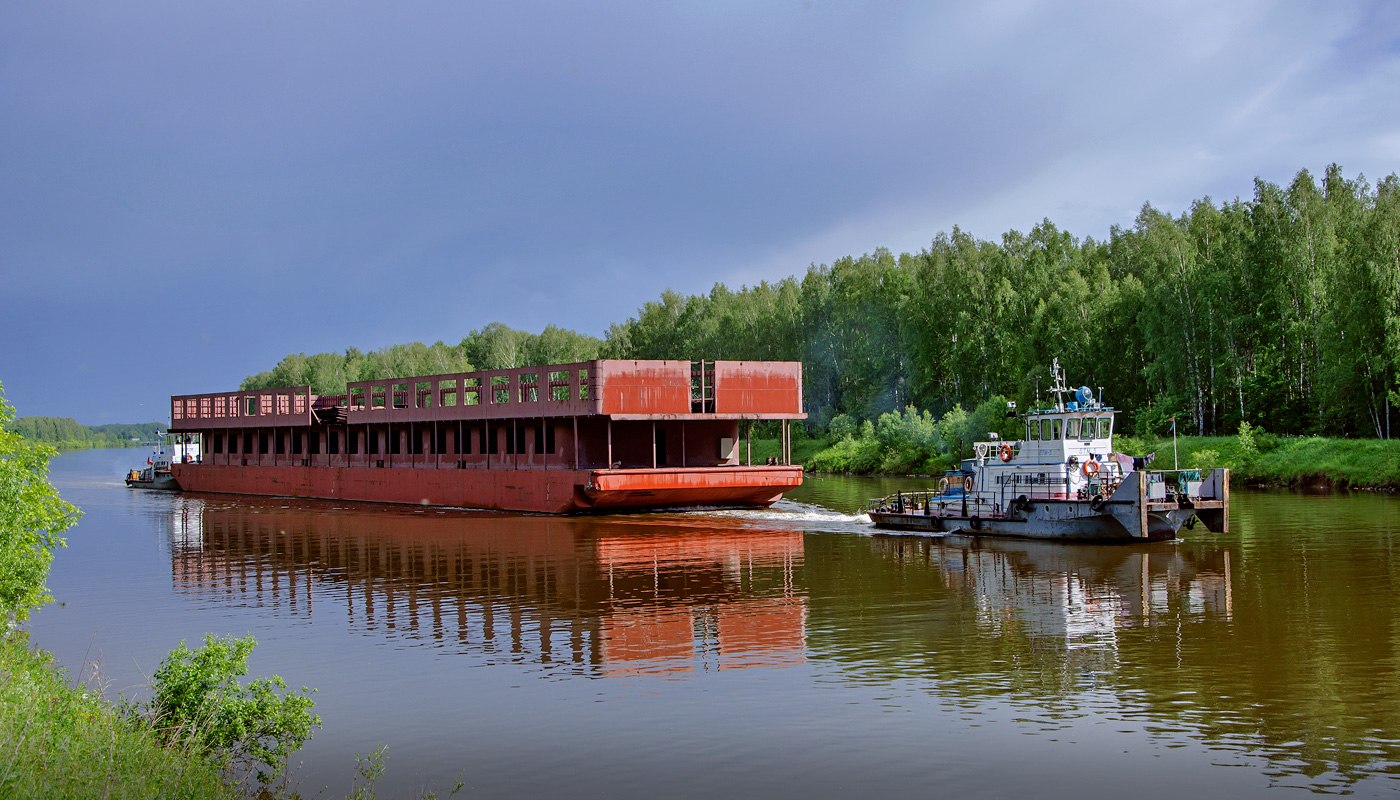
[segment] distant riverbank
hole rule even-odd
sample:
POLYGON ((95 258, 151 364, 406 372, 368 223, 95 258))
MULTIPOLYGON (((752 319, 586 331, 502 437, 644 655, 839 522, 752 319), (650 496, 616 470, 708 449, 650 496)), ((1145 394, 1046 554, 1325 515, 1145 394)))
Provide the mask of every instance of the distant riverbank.
POLYGON ((15 418, 7 427, 29 441, 42 443, 64 451, 85 449, 134 447, 157 438, 164 427, 161 423, 153 422, 134 424, 112 424, 88 426, 69 418, 33 416, 15 418))
MULTIPOLYGON (((1348 439, 1321 437, 1297 437, 1248 432, 1243 436, 1198 437, 1178 436, 1174 453, 1172 437, 1115 437, 1116 450, 1134 455, 1157 454, 1153 468, 1163 469, 1214 466, 1230 468, 1235 485, 1302 488, 1340 488, 1400 490, 1400 440, 1348 439)), ((833 442, 822 438, 795 440, 794 461, 808 466, 810 472, 830 474, 902 474, 873 469, 834 469, 823 465, 842 464, 842 450, 851 450, 851 442, 833 442)), ((755 463, 778 454, 777 440, 755 440, 753 450, 755 463)))

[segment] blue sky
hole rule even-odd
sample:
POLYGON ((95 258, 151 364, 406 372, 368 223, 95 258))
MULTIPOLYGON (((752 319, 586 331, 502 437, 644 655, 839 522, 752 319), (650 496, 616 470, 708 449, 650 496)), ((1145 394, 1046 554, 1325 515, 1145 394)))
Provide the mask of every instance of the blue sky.
POLYGON ((1400 168, 1400 4, 1261 2, 701 2, 329 2, 276 0, 79 2, 15 0, 0 17, 0 378, 19 414, 71 416, 87 424, 165 420, 170 393, 228 390, 287 353, 371 349, 405 341, 453 341, 494 320, 534 332, 552 323, 599 336, 669 287, 687 294, 774 280, 878 247, 915 252, 955 225, 989 240, 1047 219, 1083 238, 1130 224, 1143 202, 1180 214, 1193 199, 1249 197, 1255 176, 1285 184, 1301 167, 1319 173, 1332 161, 1373 181, 1400 168))

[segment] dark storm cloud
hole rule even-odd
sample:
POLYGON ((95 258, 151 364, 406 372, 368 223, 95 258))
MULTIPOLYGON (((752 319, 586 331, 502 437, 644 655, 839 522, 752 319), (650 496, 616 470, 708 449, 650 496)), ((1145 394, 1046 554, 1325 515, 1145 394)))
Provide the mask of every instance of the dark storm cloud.
POLYGON ((667 288, 690 292, 801 273, 808 265, 883 246, 916 250, 956 223, 986 238, 1050 217, 1076 234, 1102 236, 1149 200, 1173 212, 1199 196, 1248 193, 1254 175, 1278 181, 1334 160, 1375 177, 1393 170, 1400 144, 1396 131, 1394 13, 1382 4, 1305 9, 1268 3, 1130 8, 1033 2, 966 5, 550 3, 90 3, 12 5, 0 27, 0 246, 6 281, 0 307, 12 332, 0 352, 0 378, 22 413, 75 415, 85 422, 147 418, 171 391, 219 390, 291 353, 458 337, 495 319, 534 331, 551 322, 597 334, 667 288), (157 331, 159 346, 132 344, 157 331))

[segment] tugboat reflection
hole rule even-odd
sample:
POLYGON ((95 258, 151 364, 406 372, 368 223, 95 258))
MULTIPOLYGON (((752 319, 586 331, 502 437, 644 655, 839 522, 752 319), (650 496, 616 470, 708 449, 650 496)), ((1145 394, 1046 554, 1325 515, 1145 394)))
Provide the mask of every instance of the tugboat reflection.
POLYGON ((1111 639, 1115 630, 1159 624, 1167 618, 1206 616, 1230 621, 1233 610, 1229 551, 1215 551, 1209 564, 1186 559, 1174 542, 1130 547, 1118 545, 1065 544, 1011 539, 991 540, 954 536, 935 538, 882 535, 875 540, 877 550, 902 562, 923 561, 938 570, 945 584, 979 597, 982 622, 989 630, 997 630, 1009 616, 1015 618, 1028 636, 1062 637, 1073 646, 1111 639))
POLYGON ((171 518, 172 573, 178 591, 310 617, 337 609, 353 628, 435 644, 490 662, 536 662, 605 676, 662 675, 709 669, 786 666, 804 661, 806 597, 794 587, 793 573, 802 564, 802 533, 795 531, 745 529, 741 524, 674 516, 613 517, 606 520, 337 506, 313 501, 218 500, 183 497, 171 518))
POLYGON ((1131 629, 1177 626, 1190 619, 1232 621, 1233 611, 1230 554, 1227 549, 1188 555, 1180 545, 1169 543, 1133 546, 1078 544, 953 536, 940 537, 880 536, 872 540, 875 551, 902 564, 935 574, 943 589, 960 599, 963 613, 951 615, 971 624, 981 639, 1000 639, 1009 635, 1023 642, 1029 654, 1039 654, 1041 667, 1063 667, 1068 677, 1085 670, 1115 669, 1122 634, 1131 629), (1063 659, 1060 665, 1045 663, 1063 659))

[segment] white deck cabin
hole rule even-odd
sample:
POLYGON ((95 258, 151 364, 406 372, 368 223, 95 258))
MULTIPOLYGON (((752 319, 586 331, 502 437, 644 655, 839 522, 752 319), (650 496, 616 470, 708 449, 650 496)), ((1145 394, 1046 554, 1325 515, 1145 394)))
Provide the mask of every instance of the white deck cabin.
POLYGON ((1029 411, 1024 415, 1025 435, 1021 441, 1008 441, 995 438, 976 443, 973 458, 964 463, 964 471, 972 473, 969 491, 995 494, 1002 508, 1006 508, 1006 501, 1019 496, 1030 498, 1082 499, 1111 494, 1126 473, 1113 454, 1112 433, 1116 411, 1099 400, 1086 385, 1072 390, 1064 385, 1063 373, 1056 360, 1053 371, 1056 381, 1051 390, 1055 397, 1053 407, 1029 411))

